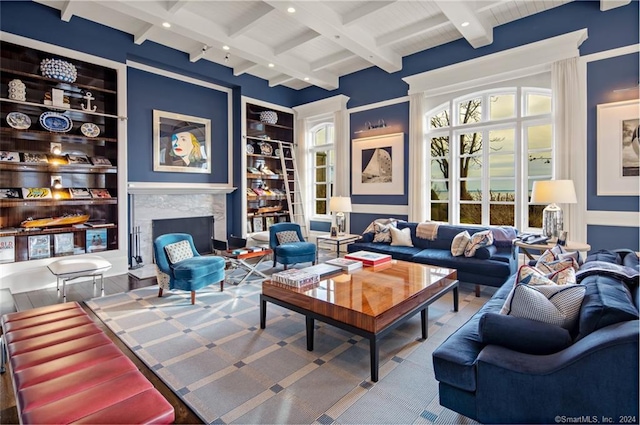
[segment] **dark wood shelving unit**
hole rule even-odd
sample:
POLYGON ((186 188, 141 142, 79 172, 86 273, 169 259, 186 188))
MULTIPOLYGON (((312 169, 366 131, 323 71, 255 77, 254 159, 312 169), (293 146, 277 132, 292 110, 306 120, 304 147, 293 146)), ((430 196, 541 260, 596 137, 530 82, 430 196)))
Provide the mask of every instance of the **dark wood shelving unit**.
POLYGON ((53 197, 44 199, 0 198, 0 242, 12 241, 14 246, 14 262, 30 261, 30 236, 40 236, 49 241, 50 255, 44 258, 78 254, 94 251, 88 247, 87 232, 95 230, 105 234, 104 250, 118 250, 123 242, 118 240, 119 195, 118 190, 118 120, 118 72, 114 69, 2 41, 0 47, 0 151, 19 154, 21 162, 0 161, 0 189, 47 188, 53 197), (80 227, 66 226, 42 228, 26 231, 3 231, 3 229, 20 228, 20 224, 29 218, 36 219, 88 214, 91 220, 99 220, 110 225, 103 227, 80 227), (71 63, 77 70, 76 82, 71 83, 41 75, 40 64, 43 59, 58 59, 71 63), (50 131, 40 123, 40 116, 47 111, 63 115, 73 122, 72 128, 65 132, 50 131), (63 109, 44 104, 45 95, 53 89, 63 90, 70 103, 63 109), (102 189, 108 191, 111 197, 71 198, 68 191, 72 189, 102 189), (25 129, 12 128, 6 118, 12 111, 29 116, 32 125, 25 129), (88 158, 107 158, 112 165, 67 164, 67 156, 84 156, 88 158), (26 99, 10 98, 9 81, 20 79, 26 87, 26 99), (68 233, 73 240, 73 252, 56 252, 59 235, 68 233), (96 124, 100 131, 96 137, 88 137, 82 133, 81 126, 86 123, 96 124), (46 155, 48 163, 24 162, 25 154, 46 155), (82 110, 83 105, 91 93, 91 105, 96 107, 96 111, 82 110), (52 188, 52 181, 59 176, 62 180, 62 189, 52 188), (54 154, 52 143, 61 147, 61 155, 54 154))

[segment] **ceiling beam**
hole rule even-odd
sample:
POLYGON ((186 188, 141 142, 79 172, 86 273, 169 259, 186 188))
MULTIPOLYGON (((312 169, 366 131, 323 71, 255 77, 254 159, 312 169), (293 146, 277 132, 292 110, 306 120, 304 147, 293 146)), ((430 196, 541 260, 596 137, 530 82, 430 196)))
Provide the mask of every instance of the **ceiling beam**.
POLYGON ((170 14, 174 14, 183 7, 187 4, 188 0, 175 0, 173 1, 168 1, 167 8, 167 12, 170 14))
POLYGON ((402 61, 400 55, 390 49, 377 47, 372 37, 357 28, 349 28, 342 24, 342 17, 333 11, 325 2, 315 1, 292 1, 284 2, 273 0, 263 0, 284 14, 322 35, 341 47, 350 51, 372 64, 388 72, 395 72, 402 69, 402 61), (289 6, 295 6, 296 12, 292 14, 286 13, 289 6))
POLYGON ((600 10, 603 11, 611 10, 612 9, 630 4, 631 0, 600 0, 600 10))
POLYGON ((274 53, 276 56, 284 53, 302 45, 320 36, 321 35, 312 30, 309 30, 289 40, 282 43, 274 48, 274 53))
POLYGON ((361 5, 351 11, 346 13, 342 17, 342 21, 343 25, 350 25, 361 19, 390 5, 396 2, 396 0, 390 1, 371 1, 359 3, 361 5))
POLYGON ((232 38, 227 35, 227 28, 185 8, 180 9, 175 15, 169 16, 165 8, 154 2, 130 2, 118 0, 113 0, 99 3, 105 7, 137 18, 155 26, 159 26, 165 21, 172 21, 172 27, 166 30, 192 39, 197 42, 210 46, 221 45, 228 45, 235 56, 266 67, 269 63, 273 63, 275 70, 301 80, 309 78, 308 82, 331 91, 338 87, 338 76, 326 71, 312 71, 308 62, 290 55, 277 56, 273 54, 272 48, 260 41, 243 36, 232 38))
POLYGON ((234 76, 239 76, 252 70, 254 70, 260 67, 260 65, 250 61, 246 61, 238 65, 234 66, 233 71, 234 76))
POLYGON ((273 12, 274 8, 265 3, 257 3, 251 7, 251 9, 245 14, 234 21, 229 26, 228 36, 233 38, 237 37, 258 26, 259 22, 273 12))
POLYGON ((419 21, 380 36, 376 38, 376 44, 381 47, 384 46, 388 46, 393 44, 410 38, 451 24, 448 18, 443 14, 438 14, 438 15, 419 21))
POLYGON ((295 80, 294 78, 290 76, 285 74, 281 74, 281 75, 269 79, 269 86, 272 87, 283 84, 287 82, 295 80))
POLYGON ((493 27, 488 20, 477 14, 471 3, 466 1, 435 0, 435 2, 440 9, 455 26, 465 39, 475 48, 477 48, 492 44, 493 40, 493 27), (469 23, 466 27, 461 25, 465 22, 469 23))
POLYGON ((190 62, 196 62, 201 59, 205 57, 209 50, 209 46, 203 45, 202 47, 193 51, 189 54, 189 58, 190 62))
POLYGON ((138 45, 140 45, 149 38, 150 34, 154 31, 155 26, 152 24, 145 24, 143 28, 134 34, 134 43, 138 45))
POLYGON ((311 63, 311 69, 314 71, 323 69, 336 64, 340 63, 349 59, 355 57, 351 51, 344 50, 318 60, 311 63))
POLYGON ((63 6, 61 9, 61 20, 66 21, 64 22, 69 22, 73 15, 73 8, 74 10, 73 0, 68 0, 63 6))

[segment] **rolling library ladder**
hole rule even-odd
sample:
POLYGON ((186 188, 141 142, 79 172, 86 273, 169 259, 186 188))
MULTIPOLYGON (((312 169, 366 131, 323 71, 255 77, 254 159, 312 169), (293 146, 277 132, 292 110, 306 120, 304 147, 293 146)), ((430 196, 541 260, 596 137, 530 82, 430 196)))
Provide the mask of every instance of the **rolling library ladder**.
POLYGON ((299 172, 293 143, 287 142, 279 141, 277 142, 280 155, 281 167, 284 179, 285 192, 288 205, 289 219, 292 223, 296 223, 300 225, 303 236, 308 240, 308 227, 304 210, 304 206, 301 197, 299 172), (289 151, 289 155, 285 154, 289 151))

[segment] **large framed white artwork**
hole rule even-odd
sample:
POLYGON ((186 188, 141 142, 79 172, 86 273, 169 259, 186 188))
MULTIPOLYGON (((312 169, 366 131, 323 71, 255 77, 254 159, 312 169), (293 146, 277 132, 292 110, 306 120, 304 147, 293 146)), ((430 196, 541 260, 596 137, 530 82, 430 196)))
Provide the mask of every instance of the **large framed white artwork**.
POLYGON ((636 196, 640 195, 640 180, 639 176, 640 164, 640 99, 631 100, 597 105, 597 196, 623 196, 627 195, 636 196))
POLYGON ((367 194, 400 195, 404 194, 404 133, 393 134, 364 138, 353 139, 352 144, 352 194, 357 195, 367 194))

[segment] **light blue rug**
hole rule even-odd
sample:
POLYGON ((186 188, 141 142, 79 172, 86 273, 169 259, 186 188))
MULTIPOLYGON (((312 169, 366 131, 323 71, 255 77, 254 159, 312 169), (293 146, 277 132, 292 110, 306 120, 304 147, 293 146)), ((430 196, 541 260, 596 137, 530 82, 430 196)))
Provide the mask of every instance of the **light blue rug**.
POLYGON ((91 300, 86 303, 108 327, 207 423, 356 424, 471 423, 469 419, 441 407, 438 402, 437 383, 434 377, 431 354, 447 336, 458 328, 486 302, 489 296, 475 297, 471 288, 461 288, 459 313, 452 312, 452 294, 445 296, 429 307, 429 340, 420 341, 420 314, 381 341, 379 383, 370 382, 369 341, 318 321, 313 353, 306 350, 305 321, 303 316, 271 304, 267 308, 267 328, 259 329, 259 297, 262 283, 256 282, 238 286, 229 286, 221 293, 217 284, 197 292, 196 305, 191 305, 188 291, 174 291, 157 298, 157 285, 91 300))

